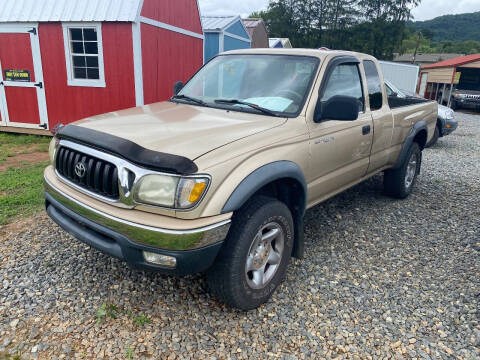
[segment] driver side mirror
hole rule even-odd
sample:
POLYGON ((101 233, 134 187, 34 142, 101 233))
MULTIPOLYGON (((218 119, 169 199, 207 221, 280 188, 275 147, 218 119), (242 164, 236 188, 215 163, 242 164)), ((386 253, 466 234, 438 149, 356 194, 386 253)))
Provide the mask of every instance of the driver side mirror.
POLYGON ((358 119, 359 107, 359 102, 356 98, 348 96, 337 95, 332 97, 323 104, 319 98, 315 111, 314 116, 314 121, 317 123, 323 120, 332 120, 349 121, 353 121, 358 119))
POLYGON ((173 95, 177 95, 181 90, 183 87, 183 85, 182 81, 178 81, 176 82, 175 83, 173 89, 173 95))

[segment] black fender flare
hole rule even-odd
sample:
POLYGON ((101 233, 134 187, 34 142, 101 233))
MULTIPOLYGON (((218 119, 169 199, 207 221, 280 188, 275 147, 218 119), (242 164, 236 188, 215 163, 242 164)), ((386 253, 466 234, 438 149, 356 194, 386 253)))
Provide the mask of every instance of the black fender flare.
POLYGON ((427 133, 427 141, 428 139, 428 129, 427 124, 425 120, 421 120, 414 124, 414 125, 410 133, 405 140, 403 145, 399 156, 394 166, 393 165, 393 169, 397 169, 401 167, 405 160, 407 156, 409 150, 415 138, 420 131, 426 131, 427 133))
POLYGON ((446 127, 446 124, 447 120, 443 118, 439 117, 437 117, 437 121, 436 125, 439 129, 439 133, 440 137, 443 137, 443 134, 446 127))
POLYGON ((305 213, 307 200, 307 187, 305 178, 302 170, 297 164, 291 161, 282 160, 270 163, 262 166, 254 171, 242 180, 229 197, 222 209, 222 213, 232 212, 241 208, 245 203, 249 199, 259 190, 266 185, 274 181, 282 179, 293 179, 300 183, 303 193, 303 197, 299 199, 297 208, 291 213, 294 220, 294 234, 295 240, 292 256, 302 259, 304 251, 304 242, 303 219, 305 213))

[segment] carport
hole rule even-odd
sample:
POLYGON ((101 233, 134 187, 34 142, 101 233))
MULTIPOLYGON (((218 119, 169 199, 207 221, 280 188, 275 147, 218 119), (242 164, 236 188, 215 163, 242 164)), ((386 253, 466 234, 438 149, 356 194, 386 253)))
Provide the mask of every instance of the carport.
POLYGON ((450 107, 452 100, 452 94, 456 89, 469 92, 466 96, 470 97, 472 96, 480 98, 480 54, 472 54, 451 59, 422 67, 420 74, 420 79, 418 87, 418 93, 428 99, 433 99, 450 107), (478 95, 473 93, 471 95, 470 92, 478 92, 478 95))

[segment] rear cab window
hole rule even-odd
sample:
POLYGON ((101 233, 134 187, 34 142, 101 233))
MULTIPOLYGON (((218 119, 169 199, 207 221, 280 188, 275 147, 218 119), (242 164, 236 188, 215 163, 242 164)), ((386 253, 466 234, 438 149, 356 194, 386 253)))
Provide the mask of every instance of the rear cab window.
POLYGON ((364 60, 363 65, 367 82, 369 98, 370 108, 372 111, 377 110, 382 108, 383 104, 383 94, 382 87, 378 71, 376 65, 373 61, 369 60, 364 60))

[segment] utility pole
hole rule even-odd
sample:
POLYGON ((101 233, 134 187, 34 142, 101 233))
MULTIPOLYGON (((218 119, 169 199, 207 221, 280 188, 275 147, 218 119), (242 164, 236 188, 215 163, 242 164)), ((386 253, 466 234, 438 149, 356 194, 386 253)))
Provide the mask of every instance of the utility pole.
POLYGON ((415 50, 412 61, 412 64, 415 64, 417 53, 420 43, 422 36, 421 32, 418 32, 418 37, 415 50))

